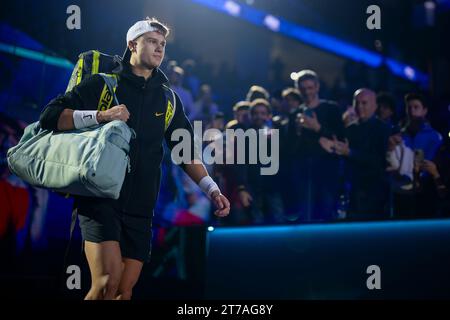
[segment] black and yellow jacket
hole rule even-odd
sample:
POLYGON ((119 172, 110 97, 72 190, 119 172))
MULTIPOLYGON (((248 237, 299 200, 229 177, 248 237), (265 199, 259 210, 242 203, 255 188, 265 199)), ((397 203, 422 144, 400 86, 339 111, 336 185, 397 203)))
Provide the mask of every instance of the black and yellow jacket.
MULTIPOLYGON (((119 103, 126 105, 130 113, 130 117, 127 123, 137 133, 137 138, 131 140, 130 147, 131 171, 127 174, 118 200, 84 197, 76 197, 74 205, 88 205, 93 202, 97 203, 101 201, 108 202, 127 213, 140 216, 152 217, 159 190, 161 173, 160 167, 163 155, 162 145, 164 138, 171 150, 177 142, 172 142, 170 138, 173 131, 179 128, 187 129, 191 133, 193 149, 193 130, 186 116, 181 101, 176 94, 176 109, 169 126, 165 130, 165 116, 168 102, 162 85, 168 85, 168 79, 159 68, 154 69, 152 76, 147 80, 132 73, 129 65, 124 64, 123 69, 118 75, 118 84, 116 92, 119 103)), ((40 118, 41 125, 44 129, 57 130, 57 122, 62 111, 67 108, 77 110, 95 110, 100 108, 102 91, 105 85, 103 78, 99 75, 94 75, 82 81, 82 82, 64 95, 58 97, 50 102, 43 111, 40 118)))

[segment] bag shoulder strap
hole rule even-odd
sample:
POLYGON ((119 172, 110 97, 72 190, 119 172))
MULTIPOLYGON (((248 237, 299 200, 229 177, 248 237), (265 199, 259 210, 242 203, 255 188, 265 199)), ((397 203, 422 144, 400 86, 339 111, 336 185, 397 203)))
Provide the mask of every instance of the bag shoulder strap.
POLYGON ((168 86, 164 84, 163 83, 163 88, 165 96, 167 101, 167 105, 165 117, 165 131, 167 130, 170 125, 175 114, 175 113, 177 106, 175 92, 168 86))
POLYGON ((116 90, 118 85, 117 76, 114 74, 97 73, 103 78, 105 84, 101 93, 97 110, 102 111, 106 110, 110 108, 112 104, 113 101, 115 106, 119 104, 119 102, 115 93, 116 90))

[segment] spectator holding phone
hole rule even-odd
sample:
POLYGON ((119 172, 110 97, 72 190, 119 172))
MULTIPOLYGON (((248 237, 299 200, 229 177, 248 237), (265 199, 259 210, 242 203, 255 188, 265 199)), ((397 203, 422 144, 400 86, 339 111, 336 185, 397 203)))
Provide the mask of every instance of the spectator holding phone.
POLYGON ((385 159, 387 146, 387 142, 390 131, 389 126, 376 117, 377 106, 376 101, 376 95, 371 89, 363 88, 356 91, 353 98, 353 107, 349 107, 343 116, 343 121, 346 127, 346 138, 341 141, 334 137, 330 139, 323 137, 318 141, 325 151, 342 156, 346 163, 346 179, 351 187, 349 197, 349 206, 346 218, 360 220, 384 218, 387 195, 387 180, 385 175, 386 163, 385 159))
POLYGON ((336 212, 339 187, 339 159, 335 155, 327 153, 321 148, 319 141, 322 136, 330 139, 334 136, 342 138, 344 130, 342 122, 342 110, 335 102, 324 100, 319 98, 320 82, 317 74, 311 70, 303 70, 297 73, 296 87, 299 91, 303 103, 289 114, 288 141, 292 152, 290 168, 291 178, 287 183, 293 190, 294 199, 288 207, 289 215, 297 214, 300 219, 307 220, 331 220, 337 217, 336 212))
POLYGON ((406 116, 406 124, 399 133, 393 135, 389 138, 388 159, 391 169, 394 168, 393 173, 393 197, 394 215, 398 217, 415 217, 419 215, 426 215, 431 214, 432 208, 427 209, 428 212, 421 212, 423 209, 418 208, 419 194, 424 195, 423 183, 424 179, 427 180, 434 174, 431 169, 431 162, 435 157, 442 142, 442 136, 435 130, 431 126, 426 118, 428 111, 428 107, 425 99, 422 95, 414 93, 410 93, 405 96, 406 116), (400 178, 404 182, 410 177, 410 183, 398 183, 400 178))

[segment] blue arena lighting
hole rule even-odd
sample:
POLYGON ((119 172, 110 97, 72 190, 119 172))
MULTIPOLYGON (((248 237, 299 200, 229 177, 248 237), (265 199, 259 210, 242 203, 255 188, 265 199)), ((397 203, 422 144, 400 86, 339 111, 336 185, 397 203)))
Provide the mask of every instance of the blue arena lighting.
POLYGON ((348 234, 353 234, 351 232, 367 230, 376 231, 381 233, 390 229, 404 230, 419 229, 435 230, 440 229, 450 228, 450 219, 439 219, 441 220, 393 221, 359 222, 329 223, 281 226, 263 226, 241 227, 223 227, 215 229, 215 237, 225 237, 240 238, 248 236, 253 236, 257 235, 262 237, 273 236, 280 236, 287 235, 291 233, 316 232, 322 232, 326 234, 330 233, 341 232, 348 234))
POLYGON ((381 55, 353 44, 311 29, 298 25, 280 17, 276 17, 247 5, 229 0, 191 0, 194 2, 200 4, 216 11, 221 12, 246 21, 258 26, 277 32, 315 47, 355 61, 361 62, 371 67, 379 67, 384 63, 388 66, 389 70, 395 75, 408 80, 424 84, 428 84, 428 75, 412 67, 390 58, 383 59, 381 55))
POLYGON ((0 52, 3 52, 20 57, 33 60, 39 61, 45 64, 51 65, 67 69, 74 69, 74 64, 69 61, 69 60, 57 57, 54 57, 43 53, 28 49, 3 43, 0 43, 0 52))

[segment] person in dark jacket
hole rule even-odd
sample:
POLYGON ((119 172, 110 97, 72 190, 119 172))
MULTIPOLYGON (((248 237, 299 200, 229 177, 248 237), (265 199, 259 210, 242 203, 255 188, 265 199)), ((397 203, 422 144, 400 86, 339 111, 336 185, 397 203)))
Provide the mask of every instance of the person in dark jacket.
POLYGON ((295 195, 294 204, 288 207, 295 212, 288 212, 290 216, 294 213, 302 220, 328 221, 336 218, 336 213, 339 185, 339 159, 333 154, 326 153, 319 144, 319 138, 324 137, 332 139, 333 135, 342 138, 344 129, 342 123, 342 115, 341 108, 334 102, 320 99, 319 93, 320 89, 319 76, 312 70, 302 70, 297 75, 296 86, 300 92, 303 103, 293 112, 289 114, 288 142, 292 155, 287 156, 291 161, 289 168, 292 180, 287 183, 295 195))
MULTIPOLYGON (((105 81, 98 75, 94 75, 84 80, 71 91, 51 101, 41 114, 40 123, 43 128, 58 131, 77 129, 115 120, 125 121, 137 133, 137 138, 130 142, 131 171, 127 174, 118 200, 86 197, 76 197, 74 205, 78 212, 79 220, 92 279, 91 288, 85 299, 131 299, 132 290, 138 279, 144 262, 148 260, 151 247, 151 232, 153 212, 159 191, 163 150, 162 146, 164 139, 171 150, 177 144, 170 138, 175 129, 188 130, 193 144, 193 130, 186 117, 180 98, 176 96, 176 109, 170 125, 165 129, 166 100, 163 85, 167 85, 168 79, 159 68, 164 57, 166 41, 169 29, 157 20, 148 18, 134 24, 127 32, 127 49, 123 60, 123 69, 118 75, 117 97, 120 104, 104 111, 96 111, 105 81)), ((190 155, 191 162, 181 164, 184 171, 197 183, 219 209, 214 213, 220 217, 228 215, 230 209, 228 201, 208 174, 202 163, 194 161, 194 155, 190 155)))
POLYGON ((360 220, 382 218, 386 212, 387 192, 388 188, 386 172, 386 159, 387 145, 390 132, 389 126, 376 117, 376 95, 372 90, 363 88, 356 91, 354 95, 354 107, 346 111, 344 115, 344 122, 346 126, 346 138, 343 142, 336 139, 330 140, 322 137, 320 143, 326 151, 342 156, 346 159, 347 179, 351 186, 349 197, 349 206, 346 218, 360 220))
POLYGON ((280 176, 277 169, 276 174, 268 175, 261 174, 261 168, 267 167, 267 164, 263 164, 260 160, 253 163, 247 159, 252 157, 251 153, 260 154, 261 143, 260 139, 266 139, 267 149, 272 151, 272 144, 275 148, 274 152, 278 152, 275 145, 279 143, 279 139, 274 138, 272 129, 267 126, 267 122, 271 119, 271 106, 267 100, 259 98, 254 100, 251 104, 251 111, 252 125, 247 132, 254 130, 256 139, 251 142, 251 139, 245 140, 245 154, 247 158, 244 164, 235 163, 233 172, 237 183, 237 188, 239 199, 243 207, 249 209, 248 211, 254 224, 284 223, 282 198, 280 193, 281 185, 280 176))

